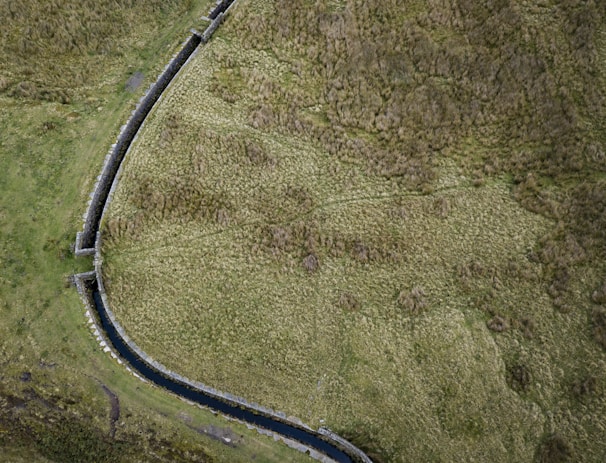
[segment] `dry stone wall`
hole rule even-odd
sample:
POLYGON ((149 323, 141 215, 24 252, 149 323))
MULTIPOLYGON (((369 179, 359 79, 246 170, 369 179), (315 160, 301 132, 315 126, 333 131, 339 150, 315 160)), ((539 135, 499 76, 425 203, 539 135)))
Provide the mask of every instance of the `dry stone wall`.
MULTIPOLYGON (((87 308, 86 314, 90 324, 102 348, 122 364, 119 354, 113 350, 94 314, 94 306, 86 282, 96 281, 100 297, 108 318, 126 346, 141 360, 159 372, 165 377, 184 384, 207 395, 221 400, 233 406, 241 407, 272 419, 307 431, 312 435, 319 436, 336 447, 342 449, 355 461, 371 463, 371 461, 363 452, 341 437, 325 428, 315 431, 298 419, 287 418, 286 414, 275 411, 231 394, 217 390, 197 381, 193 381, 167 369, 144 352, 130 339, 111 311, 103 284, 100 224, 116 184, 121 164, 150 111, 174 78, 195 52, 199 45, 207 42, 218 27, 235 0, 218 0, 206 19, 212 22, 202 34, 192 29, 192 34, 141 99, 127 122, 121 129, 117 141, 111 148, 105 159, 101 174, 98 177, 85 214, 83 231, 76 235, 75 252, 76 256, 94 255, 94 271, 74 275, 74 282, 87 308)), ((321 461, 329 461, 328 457, 301 443, 290 443, 300 450, 305 451, 321 461)), ((125 364, 126 368, 139 378, 145 380, 125 364)))
POLYGON ((146 117, 163 92, 168 86, 177 73, 202 41, 202 37, 194 32, 185 43, 181 50, 172 60, 141 100, 128 121, 122 128, 117 140, 107 157, 101 174, 97 180, 85 218, 84 231, 77 236, 76 247, 76 255, 94 254, 94 243, 106 202, 120 165, 146 117))

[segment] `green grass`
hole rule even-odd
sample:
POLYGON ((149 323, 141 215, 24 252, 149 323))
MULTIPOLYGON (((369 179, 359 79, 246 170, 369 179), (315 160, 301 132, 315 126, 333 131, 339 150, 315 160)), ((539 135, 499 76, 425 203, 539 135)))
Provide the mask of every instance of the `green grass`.
POLYGON ((74 259, 71 248, 81 225, 87 199, 106 153, 142 92, 156 77, 202 15, 207 12, 211 2, 150 2, 136 6, 113 2, 54 2, 21 2, 13 15, 9 2, 0 6, 3 28, 0 51, 0 213, 0 409, 0 462, 140 461, 309 461, 308 457, 239 424, 214 415, 135 378, 102 351, 86 323, 82 301, 66 280, 70 275, 93 268, 91 259, 74 259), (100 384, 109 387, 119 398, 121 413, 114 439, 109 437, 109 401, 100 384), (46 37, 40 21, 49 21, 70 31, 80 48, 69 48, 73 41, 46 37), (212 428, 229 429, 239 439, 233 448, 199 431, 212 428), (145 80, 137 92, 130 94, 123 89, 127 79, 136 69, 144 72, 145 80), (34 28, 28 50, 18 49, 27 27, 34 28), (21 82, 35 83, 37 92, 14 91, 21 82), (101 39, 111 41, 108 49, 99 49, 95 44, 101 39))
MULTIPOLYGON (((606 408, 604 397, 606 354, 594 338, 593 303, 589 296, 604 280, 603 166, 582 154, 602 136, 591 121, 601 110, 566 98, 551 88, 527 88, 534 80, 557 78, 573 91, 585 65, 602 80, 604 69, 565 47, 572 34, 558 34, 562 65, 547 76, 536 66, 507 61, 506 42, 487 46, 494 28, 473 29, 485 6, 471 12, 465 26, 448 23, 451 12, 433 8, 428 19, 421 4, 412 9, 392 7, 379 22, 376 2, 348 2, 344 16, 316 1, 307 5, 242 2, 211 44, 199 53, 163 97, 126 160, 120 183, 104 224, 104 270, 112 307, 132 339, 156 360, 188 377, 298 417, 314 427, 325 424, 365 448, 379 461, 529 461, 546 456, 559 440, 576 461, 601 461, 606 450, 601 439, 606 408), (491 61, 509 73, 498 94, 489 74, 454 58, 465 55, 491 61), (402 36, 400 50, 392 50, 391 28, 402 36), (578 115, 572 126, 559 116, 569 111, 578 115), (441 52, 453 61, 435 65, 441 52), (511 104, 518 94, 526 95, 526 102, 511 104), (468 79, 464 71, 479 73, 468 79)), ((517 24, 537 41, 529 45, 500 22, 518 50, 550 60, 547 32, 578 12, 563 9, 541 22, 536 13, 505 2, 520 18, 517 24)), ((591 87, 601 99, 604 89, 591 87)))

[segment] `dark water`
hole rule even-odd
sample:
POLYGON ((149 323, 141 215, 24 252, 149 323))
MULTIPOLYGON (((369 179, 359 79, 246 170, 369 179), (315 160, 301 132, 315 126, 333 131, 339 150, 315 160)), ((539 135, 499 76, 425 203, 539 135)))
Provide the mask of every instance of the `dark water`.
POLYGON ((109 320, 99 292, 97 282, 90 282, 92 296, 104 330, 115 349, 131 366, 139 374, 151 382, 191 401, 210 408, 221 413, 249 423, 261 428, 279 433, 283 436, 293 439, 317 450, 339 462, 348 463, 353 462, 352 458, 340 449, 322 439, 315 433, 278 421, 266 416, 257 414, 250 410, 238 406, 234 406, 194 389, 179 381, 166 377, 150 366, 129 349, 117 332, 114 326, 109 320))
POLYGON ((223 0, 219 2, 218 1, 216 7, 210 12, 208 17, 212 20, 214 20, 219 14, 224 13, 235 0, 223 0))

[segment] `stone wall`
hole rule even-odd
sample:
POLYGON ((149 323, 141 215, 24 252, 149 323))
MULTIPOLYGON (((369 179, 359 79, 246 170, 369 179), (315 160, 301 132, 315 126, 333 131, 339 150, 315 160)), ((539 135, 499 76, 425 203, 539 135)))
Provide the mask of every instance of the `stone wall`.
POLYGON ((223 19, 224 15, 224 13, 219 13, 216 17, 202 34, 201 39, 203 43, 207 43, 210 38, 215 31, 221 23, 223 19))
MULTIPOLYGON (((105 159, 101 174, 97 178, 84 219, 84 230, 76 235, 75 252, 77 256, 94 255, 94 271, 75 275, 74 281, 87 309, 86 314, 92 329, 103 350, 111 354, 119 363, 123 363, 119 356, 112 348, 93 314, 94 309, 87 287, 87 281, 96 280, 103 305, 110 321, 128 348, 142 360, 167 378, 183 383, 209 396, 217 398, 229 404, 242 407, 252 411, 320 436, 331 444, 343 449, 356 461, 372 462, 366 455, 346 440, 324 428, 315 431, 300 420, 275 411, 231 394, 217 390, 199 382, 191 380, 171 371, 142 351, 128 336, 111 311, 103 283, 100 224, 117 183, 122 162, 150 111, 182 67, 186 64, 201 43, 206 43, 221 23, 225 15, 235 0, 218 0, 216 6, 209 14, 211 23, 202 34, 192 29, 192 35, 185 41, 181 50, 169 63, 156 81, 141 99, 126 124, 122 127, 116 143, 111 148, 105 159)), ((295 447, 308 452, 318 460, 327 461, 325 456, 310 448, 292 443, 295 447)), ((126 365, 128 370, 140 379, 146 380, 126 365)))
POLYGON ((208 42, 222 21, 225 14, 235 0, 219 0, 213 10, 209 13, 209 17, 212 21, 202 34, 192 29, 192 35, 186 40, 178 54, 174 56, 155 82, 141 99, 126 124, 122 127, 117 140, 106 157, 101 174, 97 179, 84 219, 84 231, 77 234, 74 253, 78 256, 94 254, 94 247, 95 235, 99 228, 104 209, 111 189, 121 164, 145 119, 166 88, 195 51, 200 44, 208 42))
POLYGON ((90 254, 90 249, 94 247, 95 236, 99 227, 104 207, 118 170, 124 157, 147 115, 177 73, 202 41, 201 35, 192 34, 181 50, 172 60, 141 100, 126 124, 122 128, 116 143, 112 147, 101 174, 94 189, 85 219, 84 230, 77 238, 76 247, 76 252, 90 254))

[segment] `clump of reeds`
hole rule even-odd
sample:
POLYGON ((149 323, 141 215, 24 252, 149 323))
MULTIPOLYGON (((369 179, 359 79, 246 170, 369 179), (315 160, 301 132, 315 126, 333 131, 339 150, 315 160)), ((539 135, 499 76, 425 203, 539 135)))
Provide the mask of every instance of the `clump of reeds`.
POLYGON ((594 303, 598 304, 602 304, 606 303, 606 279, 604 279, 600 285, 593 291, 591 295, 591 299, 594 303))
POLYGON ((573 381, 571 385, 571 391, 574 397, 578 399, 583 399, 588 397, 594 394, 597 390, 598 382, 595 376, 589 375, 590 376, 585 376, 580 379, 573 381))
POLYGON ((354 312, 359 310, 361 305, 358 299, 355 295, 347 291, 343 291, 339 296, 337 303, 338 307, 348 312, 354 312))
POLYGON ((319 268, 320 266, 320 262, 318 258, 315 254, 311 253, 310 253, 303 259, 302 263, 303 267, 307 272, 312 273, 316 272, 319 268))

